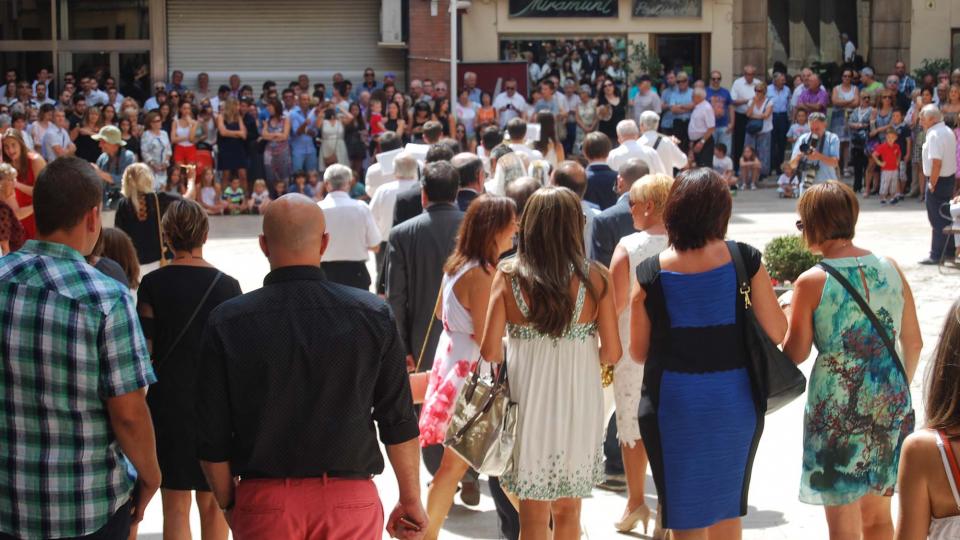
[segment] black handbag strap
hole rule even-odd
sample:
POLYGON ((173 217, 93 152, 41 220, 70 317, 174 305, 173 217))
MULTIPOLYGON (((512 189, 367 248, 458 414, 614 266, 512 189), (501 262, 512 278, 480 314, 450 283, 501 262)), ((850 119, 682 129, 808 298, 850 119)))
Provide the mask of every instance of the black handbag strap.
POLYGON ((161 365, 165 362, 184 336, 194 321, 223 274, 219 271, 218 271, 191 315, 183 327, 166 352, 160 363, 161 365))
POLYGON ((895 345, 886 330, 880 322, 875 313, 860 293, 853 286, 837 269, 821 261, 817 266, 823 270, 837 281, 850 295, 855 300, 878 334, 880 336, 886 347, 900 368, 901 372, 905 373, 902 362, 896 350, 895 345))
POLYGON ((657 150, 663 138, 661 135, 658 135, 653 146, 653 150, 657 150))
POLYGON ((742 296, 744 309, 747 310, 752 307, 752 303, 750 299, 751 292, 750 279, 748 276, 742 254, 736 241, 728 240, 726 243, 735 267, 738 285, 738 291, 740 296, 742 296))

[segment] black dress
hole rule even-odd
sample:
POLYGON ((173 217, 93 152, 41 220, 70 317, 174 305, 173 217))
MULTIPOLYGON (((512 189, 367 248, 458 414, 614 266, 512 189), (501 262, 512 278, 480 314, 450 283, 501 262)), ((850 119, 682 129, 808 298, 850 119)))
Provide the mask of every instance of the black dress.
MULTIPOLYGON (((247 168, 246 140, 241 138, 220 136, 217 141, 218 148, 217 165, 217 170, 222 171, 230 171, 247 168)), ((239 131, 240 127, 239 122, 224 122, 226 130, 239 131)))
POLYGON ((612 113, 609 120, 600 120, 598 126, 598 130, 608 136, 614 146, 618 145, 618 138, 616 132, 616 127, 619 122, 625 119, 626 111, 626 99, 621 96, 618 105, 613 105, 608 102, 605 95, 601 95, 597 101, 597 105, 606 105, 610 107, 612 113))
POLYGON ((141 220, 136 209, 131 201, 126 197, 122 197, 118 204, 114 223, 115 227, 127 233, 130 237, 137 252, 139 264, 147 264, 158 261, 161 255, 160 242, 160 236, 157 209, 158 202, 161 217, 165 211, 167 207, 171 202, 180 198, 179 196, 164 192, 155 194, 151 193, 145 195, 140 203, 145 205, 146 215, 145 219, 141 220))
POLYGON ((102 152, 97 141, 92 139, 92 135, 87 135, 80 133, 74 142, 76 147, 76 156, 81 158, 91 163, 95 163, 102 152))
POLYGON ((216 268, 170 265, 156 270, 144 276, 138 290, 138 305, 151 305, 153 312, 152 324, 144 324, 148 338, 152 340, 152 359, 158 382, 150 387, 147 398, 156 434, 157 452, 162 475, 162 488, 179 490, 209 490, 198 461, 195 407, 197 396, 196 377, 199 362, 203 360, 199 356, 202 331, 210 312, 221 303, 242 294, 239 284, 233 277, 222 275, 183 337, 171 352, 171 347, 218 272, 216 268))

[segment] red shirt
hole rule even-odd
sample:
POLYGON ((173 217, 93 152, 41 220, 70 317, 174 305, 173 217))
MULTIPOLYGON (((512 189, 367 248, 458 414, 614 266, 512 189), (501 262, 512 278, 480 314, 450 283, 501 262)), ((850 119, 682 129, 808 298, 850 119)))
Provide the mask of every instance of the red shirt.
POLYGON ((371 135, 377 135, 383 133, 384 129, 380 125, 383 120, 382 115, 377 113, 371 113, 370 118, 370 131, 371 135))
POLYGON ((899 169, 899 163, 901 156, 899 145, 896 142, 892 145, 885 142, 876 147, 872 154, 882 160, 884 164, 882 168, 883 171, 893 171, 899 169))

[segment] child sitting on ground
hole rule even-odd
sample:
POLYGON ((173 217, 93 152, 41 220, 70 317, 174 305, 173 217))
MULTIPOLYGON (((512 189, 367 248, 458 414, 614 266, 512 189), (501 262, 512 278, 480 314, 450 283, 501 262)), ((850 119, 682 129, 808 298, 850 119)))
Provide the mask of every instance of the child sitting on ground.
POLYGON ((287 193, 287 182, 284 180, 276 180, 274 187, 275 194, 275 198, 279 198, 287 193))
POLYGON ((222 198, 227 204, 227 209, 231 215, 238 215, 247 211, 247 203, 244 190, 240 185, 240 179, 237 177, 233 177, 230 184, 223 192, 222 198))
POLYGON ((200 190, 196 193, 197 200, 209 215, 222 215, 227 207, 227 203, 221 199, 221 192, 219 186, 215 183, 213 170, 210 167, 203 170, 201 177, 201 185, 200 190))
POLYGON ((250 207, 251 213, 257 214, 261 214, 265 209, 271 200, 269 193, 267 189, 266 183, 263 179, 259 179, 254 182, 253 191, 250 201, 250 207))
POLYGON ((749 185, 751 190, 757 190, 756 184, 759 179, 762 164, 752 146, 748 145, 743 148, 743 153, 740 160, 740 178, 739 189, 743 190, 749 185))
POLYGON ((795 116, 795 122, 790 127, 786 135, 787 141, 791 148, 799 137, 804 134, 809 132, 810 128, 807 121, 807 111, 801 109, 796 111, 795 116))
POLYGON ((789 162, 785 161, 781 166, 782 172, 777 181, 778 187, 777 189, 779 198, 795 198, 797 195, 796 190, 799 186, 799 180, 794 177, 794 172, 789 162))
POLYGON ((727 156, 727 146, 723 143, 718 143, 715 147, 712 167, 717 174, 725 181, 728 187, 735 188, 737 184, 737 178, 734 173, 734 165, 732 159, 727 156))
POLYGON ((313 199, 315 194, 313 188, 307 184, 307 174, 302 171, 296 171, 293 176, 293 181, 289 187, 289 192, 302 194, 313 199))
MULTIPOLYGON (((889 200, 893 205, 900 201, 895 197, 899 184, 899 174, 901 157, 900 148, 897 142, 898 135, 896 129, 889 125, 885 131, 885 141, 877 146, 872 154, 872 158, 881 169, 879 194, 881 204, 886 204, 889 200)), ((864 198, 870 196, 865 193, 864 198)))

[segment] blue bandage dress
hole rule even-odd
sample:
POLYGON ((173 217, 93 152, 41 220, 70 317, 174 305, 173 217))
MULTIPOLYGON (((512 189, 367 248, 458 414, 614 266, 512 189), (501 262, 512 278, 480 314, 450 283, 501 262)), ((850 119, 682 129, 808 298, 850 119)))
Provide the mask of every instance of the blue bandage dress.
MULTIPOLYGON (((651 257, 637 267, 638 282, 646 292, 645 306, 651 322, 651 335, 639 409, 640 428, 658 492, 664 528, 681 530, 708 527, 718 522, 746 515, 750 473, 763 425, 763 411, 755 396, 746 361, 735 269, 732 262, 705 272, 688 274, 660 270, 659 257, 651 257)), ((739 244, 749 275, 756 274, 760 265, 760 253, 749 245, 739 244)))

